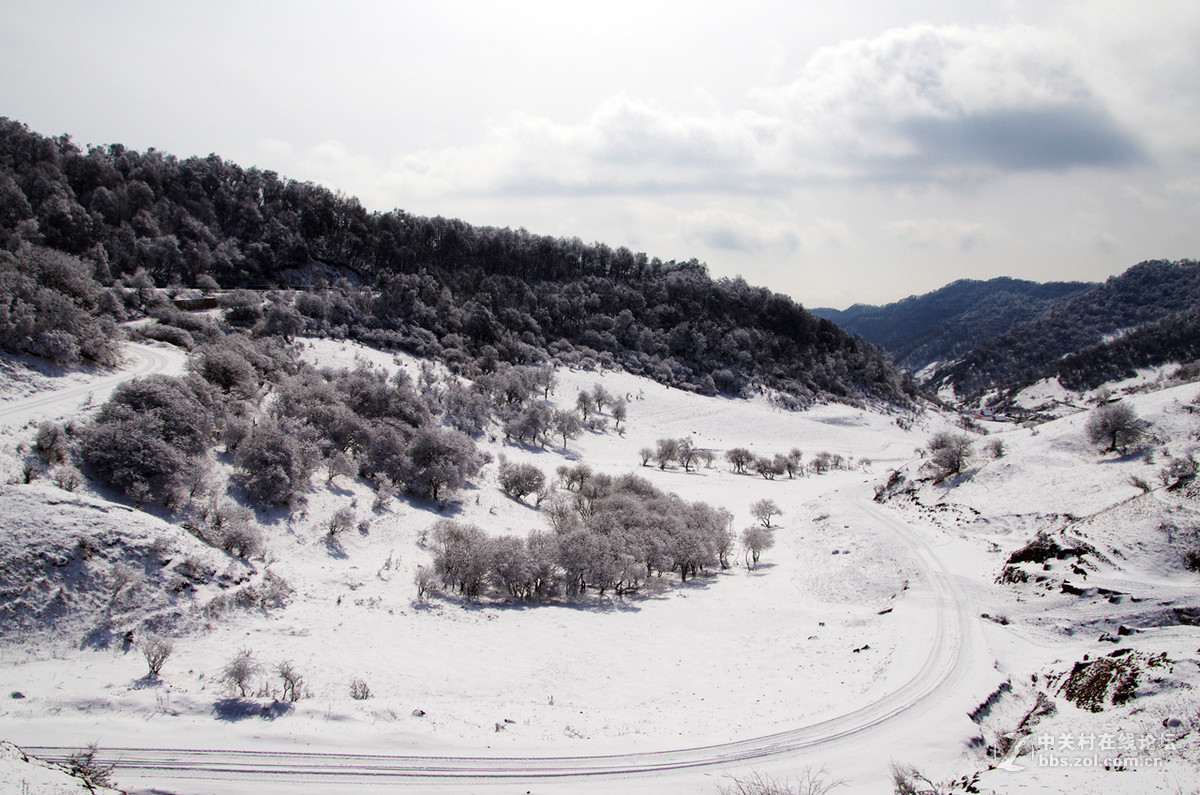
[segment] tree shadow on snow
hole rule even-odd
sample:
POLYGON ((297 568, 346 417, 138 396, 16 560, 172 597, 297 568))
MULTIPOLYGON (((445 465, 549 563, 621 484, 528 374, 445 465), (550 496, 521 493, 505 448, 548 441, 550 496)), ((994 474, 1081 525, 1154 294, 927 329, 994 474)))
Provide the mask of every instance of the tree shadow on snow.
POLYGON ((288 702, 274 700, 268 704, 261 704, 253 700, 236 697, 230 697, 214 702, 212 712, 218 720, 229 722, 235 722, 251 718, 259 718, 267 720, 273 720, 291 713, 294 706, 288 702))
POLYGON ((327 534, 324 537, 324 543, 329 556, 336 559, 347 559, 348 555, 340 540, 335 536, 327 534))

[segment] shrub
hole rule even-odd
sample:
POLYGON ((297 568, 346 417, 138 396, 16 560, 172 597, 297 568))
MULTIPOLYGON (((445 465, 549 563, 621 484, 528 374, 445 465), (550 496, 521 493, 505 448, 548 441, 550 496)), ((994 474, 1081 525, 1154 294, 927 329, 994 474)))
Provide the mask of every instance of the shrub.
POLYGON ((73 492, 82 485, 83 481, 82 474, 74 467, 67 463, 55 469, 51 476, 52 481, 59 487, 69 492, 73 492))
POLYGON ((350 695, 355 700, 365 700, 372 697, 372 693, 366 682, 360 678, 353 678, 350 683, 350 695))
POLYGON ((70 442, 66 432, 62 426, 49 421, 43 421, 39 426, 35 442, 35 449, 43 461, 49 465, 61 464, 67 460, 70 442))
POLYGON ((318 458, 316 448, 297 427, 268 420, 260 424, 239 447, 237 456, 238 478, 253 501, 261 505, 291 506, 309 486, 309 479, 318 458))

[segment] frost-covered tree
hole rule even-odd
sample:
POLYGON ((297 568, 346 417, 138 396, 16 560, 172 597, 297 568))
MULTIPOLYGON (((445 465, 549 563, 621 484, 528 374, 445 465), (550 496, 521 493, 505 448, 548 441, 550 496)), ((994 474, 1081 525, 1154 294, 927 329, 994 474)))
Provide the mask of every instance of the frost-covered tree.
POLYGON ((243 648, 224 666, 219 680, 226 685, 232 691, 236 688, 240 697, 245 697, 254 677, 261 673, 262 667, 255 657, 253 651, 247 648, 243 648))
POLYGON ((943 431, 937 433, 928 441, 927 446, 931 454, 930 459, 942 478, 960 473, 966 466, 972 450, 972 440, 966 435, 943 431))
POLYGON ((1144 425, 1132 408, 1123 402, 1104 404, 1093 410, 1085 423, 1085 432, 1090 443, 1101 446, 1103 452, 1119 451, 1123 456, 1131 445, 1135 445, 1142 437, 1144 425))
POLYGON ((520 500, 526 495, 536 492, 545 485, 545 475, 538 467, 529 463, 517 463, 501 460, 498 477, 501 488, 515 499, 520 500))
POLYGON ((751 509, 751 515, 761 523, 763 527, 769 528, 774 517, 783 513, 779 506, 773 500, 767 499, 761 499, 752 504, 751 509))
POLYGON ((173 651, 173 643, 169 640, 152 635, 143 640, 142 651, 148 666, 148 676, 152 678, 158 678, 163 666, 173 651))
POLYGON ((741 537, 747 560, 747 568, 753 568, 759 561, 762 553, 774 545, 774 533, 766 526, 751 526, 744 529, 741 537))
POLYGON ((441 499, 446 493, 460 489, 467 480, 477 474, 483 465, 483 459, 472 440, 463 433, 449 429, 429 427, 420 429, 416 432, 408 449, 411 470, 404 483, 410 492, 435 500, 441 499))
POLYGON ((734 448, 727 451, 725 455, 726 459, 731 465, 735 473, 745 473, 748 467, 754 460, 754 454, 746 448, 734 448))

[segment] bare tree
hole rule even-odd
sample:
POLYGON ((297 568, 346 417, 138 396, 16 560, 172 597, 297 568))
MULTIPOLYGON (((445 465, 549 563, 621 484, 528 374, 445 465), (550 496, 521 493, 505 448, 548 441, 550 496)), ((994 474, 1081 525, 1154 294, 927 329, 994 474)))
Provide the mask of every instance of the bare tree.
POLYGON ((302 689, 304 680, 292 661, 284 660, 277 665, 275 669, 282 681, 282 692, 281 696, 283 700, 291 702, 299 700, 303 694, 302 689))

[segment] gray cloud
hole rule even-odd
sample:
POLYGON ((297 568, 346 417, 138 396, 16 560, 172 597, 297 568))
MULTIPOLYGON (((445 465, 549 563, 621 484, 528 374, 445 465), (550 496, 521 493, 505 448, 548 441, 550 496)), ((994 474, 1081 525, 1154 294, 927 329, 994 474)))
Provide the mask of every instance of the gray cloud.
POLYGON ((900 158, 916 166, 935 167, 939 164, 985 164, 1007 171, 1057 171, 1086 166, 1118 168, 1146 160, 1145 152, 1135 138, 1119 128, 1109 115, 1095 108, 1060 107, 997 109, 945 118, 937 117, 912 118, 896 125, 897 132, 914 145, 917 152, 912 158, 900 158))

